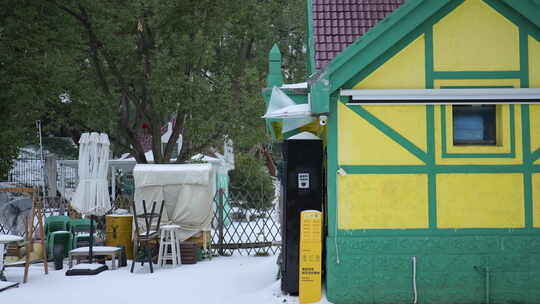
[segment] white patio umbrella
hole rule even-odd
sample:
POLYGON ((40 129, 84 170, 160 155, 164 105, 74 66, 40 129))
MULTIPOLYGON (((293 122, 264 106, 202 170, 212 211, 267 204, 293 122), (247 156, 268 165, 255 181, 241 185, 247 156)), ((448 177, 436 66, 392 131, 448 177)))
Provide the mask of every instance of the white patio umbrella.
POLYGON ((109 156, 110 152, 109 148, 110 144, 107 134, 94 132, 90 133, 83 133, 80 139, 78 170, 79 176, 79 183, 74 194, 72 202, 73 208, 82 214, 101 216, 108 212, 111 208, 110 198, 108 190, 108 185, 107 176, 109 156))
POLYGON ((111 208, 107 177, 109 156, 110 152, 109 148, 110 144, 107 134, 93 132, 91 133, 83 133, 79 141, 79 161, 78 165, 79 183, 77 187, 71 203, 73 208, 84 215, 89 215, 91 220, 90 231, 89 259, 91 264, 93 257, 92 249, 93 245, 93 216, 100 216, 106 214, 111 208))

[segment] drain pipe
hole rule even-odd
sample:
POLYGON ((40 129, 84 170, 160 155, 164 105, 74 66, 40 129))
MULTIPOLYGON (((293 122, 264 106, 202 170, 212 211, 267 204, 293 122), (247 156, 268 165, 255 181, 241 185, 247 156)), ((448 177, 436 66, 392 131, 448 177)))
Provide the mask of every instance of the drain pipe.
MULTIPOLYGON (((337 244, 338 227, 339 203, 338 205, 336 201, 336 210, 335 229, 334 242, 336 254, 336 264, 340 264, 339 251, 338 242, 337 244)), ((344 169, 340 167, 336 172, 338 176, 343 177, 347 175, 347 173, 344 169)))
POLYGON ((486 300, 486 304, 490 304, 490 273, 489 266, 486 266, 485 269, 485 286, 486 296, 485 294, 486 300))
POLYGON ((413 293, 414 297, 413 300, 413 304, 417 304, 418 297, 417 290, 416 273, 416 256, 414 256, 412 257, 413 275, 413 293))
POLYGON ((474 266, 475 269, 480 272, 483 272, 485 276, 485 302, 486 304, 490 304, 490 271, 489 266, 482 267, 478 266, 474 266))

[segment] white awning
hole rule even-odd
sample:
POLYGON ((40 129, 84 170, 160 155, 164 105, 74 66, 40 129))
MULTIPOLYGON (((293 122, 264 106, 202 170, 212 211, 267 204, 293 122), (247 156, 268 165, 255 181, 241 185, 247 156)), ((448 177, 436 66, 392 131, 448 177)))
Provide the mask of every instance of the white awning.
POLYGON ((405 104, 409 105, 414 104, 481 104, 537 104, 540 100, 540 89, 536 88, 469 88, 459 89, 410 89, 360 90, 356 89, 350 90, 341 90, 341 96, 350 96, 354 104, 405 104))
POLYGON ((282 133, 284 133, 299 128, 312 122, 314 119, 311 112, 309 104, 296 104, 293 100, 277 87, 273 87, 272 93, 266 113, 262 118, 283 119, 283 124, 282 133))
POLYGON ((267 110, 265 114, 262 118, 299 118, 310 117, 311 115, 309 104, 296 104, 293 100, 277 87, 272 88, 272 92, 267 110))

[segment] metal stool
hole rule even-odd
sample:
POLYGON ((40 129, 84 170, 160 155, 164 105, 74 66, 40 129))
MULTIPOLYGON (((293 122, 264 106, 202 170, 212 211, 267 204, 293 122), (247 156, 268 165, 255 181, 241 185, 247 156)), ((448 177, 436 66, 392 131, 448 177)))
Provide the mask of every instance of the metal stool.
POLYGON ((165 225, 160 227, 161 232, 160 237, 160 242, 158 260, 158 265, 162 266, 166 264, 166 261, 171 260, 174 267, 181 264, 181 255, 178 240, 176 236, 176 231, 181 227, 177 225, 165 225), (169 251, 169 245, 170 247, 170 254, 169 251))

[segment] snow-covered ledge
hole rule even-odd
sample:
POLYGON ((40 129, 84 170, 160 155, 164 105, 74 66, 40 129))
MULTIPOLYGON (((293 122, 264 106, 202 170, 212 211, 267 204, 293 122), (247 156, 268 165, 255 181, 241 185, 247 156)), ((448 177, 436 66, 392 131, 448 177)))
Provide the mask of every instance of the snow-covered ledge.
POLYGON ((307 89, 308 87, 308 86, 307 82, 303 82, 299 83, 284 84, 279 88, 281 89, 307 89))

